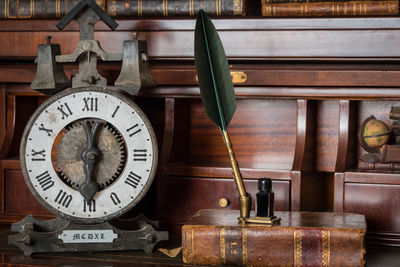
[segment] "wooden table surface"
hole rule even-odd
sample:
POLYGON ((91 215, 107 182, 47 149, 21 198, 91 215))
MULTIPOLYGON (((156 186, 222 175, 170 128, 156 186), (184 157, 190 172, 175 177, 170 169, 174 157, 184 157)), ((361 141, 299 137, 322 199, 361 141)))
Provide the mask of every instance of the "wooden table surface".
MULTIPOLYGON (((47 253, 35 254, 31 256, 24 256, 22 252, 17 248, 7 244, 7 238, 10 233, 7 229, 0 232, 0 266, 59 266, 72 267, 91 266, 111 267, 130 266, 141 267, 164 266, 190 266, 183 263, 181 253, 175 258, 170 258, 158 251, 149 254, 139 251, 102 252, 82 253, 47 253)), ((395 267, 400 266, 400 247, 392 247, 376 245, 367 245, 367 267, 395 267)), ((169 247, 173 246, 175 244, 168 244, 169 247)))

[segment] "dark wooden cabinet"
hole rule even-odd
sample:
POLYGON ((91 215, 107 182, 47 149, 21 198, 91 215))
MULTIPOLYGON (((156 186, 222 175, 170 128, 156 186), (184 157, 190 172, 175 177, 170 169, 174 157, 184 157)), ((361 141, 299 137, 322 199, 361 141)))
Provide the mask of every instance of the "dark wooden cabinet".
MULTIPOLYGON (((372 115, 390 124, 388 116, 392 105, 400 105, 400 18, 254 19, 255 18, 221 19, 214 20, 225 47, 232 70, 245 79, 235 83, 238 109, 229 128, 232 140, 248 191, 255 195, 257 178, 271 176, 276 197, 276 210, 344 211, 366 214, 369 229, 368 240, 372 242, 400 244, 400 172, 362 172, 357 169, 358 158, 363 152, 358 139, 358 134, 363 120, 372 115)), ((228 209, 238 209, 237 195, 224 145, 218 130, 206 116, 202 107, 193 64, 193 42, 195 19, 144 19, 142 20, 119 20, 120 27, 113 32, 100 22, 95 35, 107 52, 121 52, 123 40, 131 38, 131 32, 139 32, 139 38, 147 40, 151 71, 159 84, 135 99, 149 117, 156 131, 160 153, 158 173, 150 195, 145 198, 144 209, 159 219, 167 227, 178 227, 200 208, 219 208, 219 200, 224 197, 229 201, 228 209)), ((34 60, 38 43, 45 43, 45 36, 53 35, 53 42, 61 44, 62 53, 72 53, 78 39, 77 24, 72 23, 62 33, 56 30, 54 20, 29 20, 25 21, 1 21, 0 27, 0 222, 7 223, 16 221, 29 212, 45 218, 52 216, 34 201, 26 188, 19 168, 18 151, 22 131, 30 115, 47 98, 29 88, 35 72, 34 60)), ((107 77, 111 86, 119 73, 120 64, 99 64, 99 72, 107 77)), ((77 66, 67 65, 65 69, 68 75, 76 71, 77 66)))

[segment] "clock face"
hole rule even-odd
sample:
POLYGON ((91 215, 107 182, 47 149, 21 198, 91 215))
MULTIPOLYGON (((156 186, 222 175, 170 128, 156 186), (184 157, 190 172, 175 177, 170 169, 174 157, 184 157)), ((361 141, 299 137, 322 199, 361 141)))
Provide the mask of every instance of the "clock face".
POLYGON ((81 88, 66 90, 50 98, 33 114, 25 130, 21 143, 20 157, 23 174, 29 188, 39 202, 48 209, 59 216, 75 222, 84 223, 100 223, 121 215, 137 204, 143 197, 148 190, 155 175, 158 153, 155 135, 148 119, 136 104, 126 97, 106 89, 81 88), (95 191, 92 198, 83 197, 82 189, 89 181, 94 181, 95 191), (95 157, 88 152, 88 148, 96 149, 95 157), (86 161, 89 157, 91 164, 86 161))

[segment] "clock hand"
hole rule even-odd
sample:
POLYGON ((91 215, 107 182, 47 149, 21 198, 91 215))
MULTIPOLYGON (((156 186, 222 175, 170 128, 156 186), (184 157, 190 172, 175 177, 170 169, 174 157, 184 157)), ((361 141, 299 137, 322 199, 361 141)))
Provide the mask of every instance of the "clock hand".
POLYGON ((98 132, 100 128, 101 122, 96 122, 90 130, 89 121, 84 121, 83 126, 86 134, 87 144, 86 149, 82 152, 81 157, 85 164, 84 166, 85 170, 86 178, 85 182, 79 187, 80 193, 89 204, 93 197, 97 192, 98 190, 98 184, 94 180, 93 174, 96 162, 100 153, 97 147, 97 140, 96 140, 98 132))

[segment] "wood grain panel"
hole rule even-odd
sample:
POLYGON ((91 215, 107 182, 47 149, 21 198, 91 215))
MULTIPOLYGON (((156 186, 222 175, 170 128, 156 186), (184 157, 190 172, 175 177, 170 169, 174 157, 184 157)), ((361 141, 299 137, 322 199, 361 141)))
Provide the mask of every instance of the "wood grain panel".
POLYGON ((351 212, 365 214, 367 221, 368 231, 377 232, 383 231, 396 232, 400 232, 400 185, 370 184, 364 184, 346 183, 344 187, 344 212, 351 212))
POLYGON ((26 215, 30 214, 41 215, 53 215, 40 205, 26 186, 24 179, 20 170, 9 170, 5 169, 4 188, 4 210, 7 215, 26 215))
POLYGON ((334 171, 336 163, 338 142, 339 116, 339 101, 333 100, 329 101, 317 101, 316 106, 317 113, 315 114, 316 118, 316 136, 315 140, 316 144, 315 167, 316 171, 322 171, 326 172, 330 171, 334 171))
MULTIPOLYGON (((294 150, 296 135, 296 120, 297 104, 295 100, 242 99, 237 101, 237 110, 228 128, 230 133, 232 142, 240 167, 247 168, 253 168, 283 170, 291 170, 294 156, 294 150)), ((207 118, 200 101, 193 101, 189 112, 191 125, 189 134, 190 140, 190 160, 197 162, 209 162, 216 166, 230 166, 229 158, 218 127, 207 118)))
MULTIPOLYGON (((159 215, 162 220, 171 223, 183 223, 187 220, 200 209, 209 208, 220 208, 218 202, 220 198, 227 198, 230 204, 227 208, 232 209, 239 209, 238 198, 238 193, 233 180, 221 179, 197 178, 171 177, 165 177, 162 182, 163 191, 158 201, 158 205, 159 215)), ((273 190, 275 193, 275 206, 276 210, 289 210, 290 206, 290 181, 273 181, 273 190)), ((246 190, 252 194, 253 198, 253 210, 254 208, 254 201, 257 190, 257 181, 253 180, 245 180, 246 190)))

